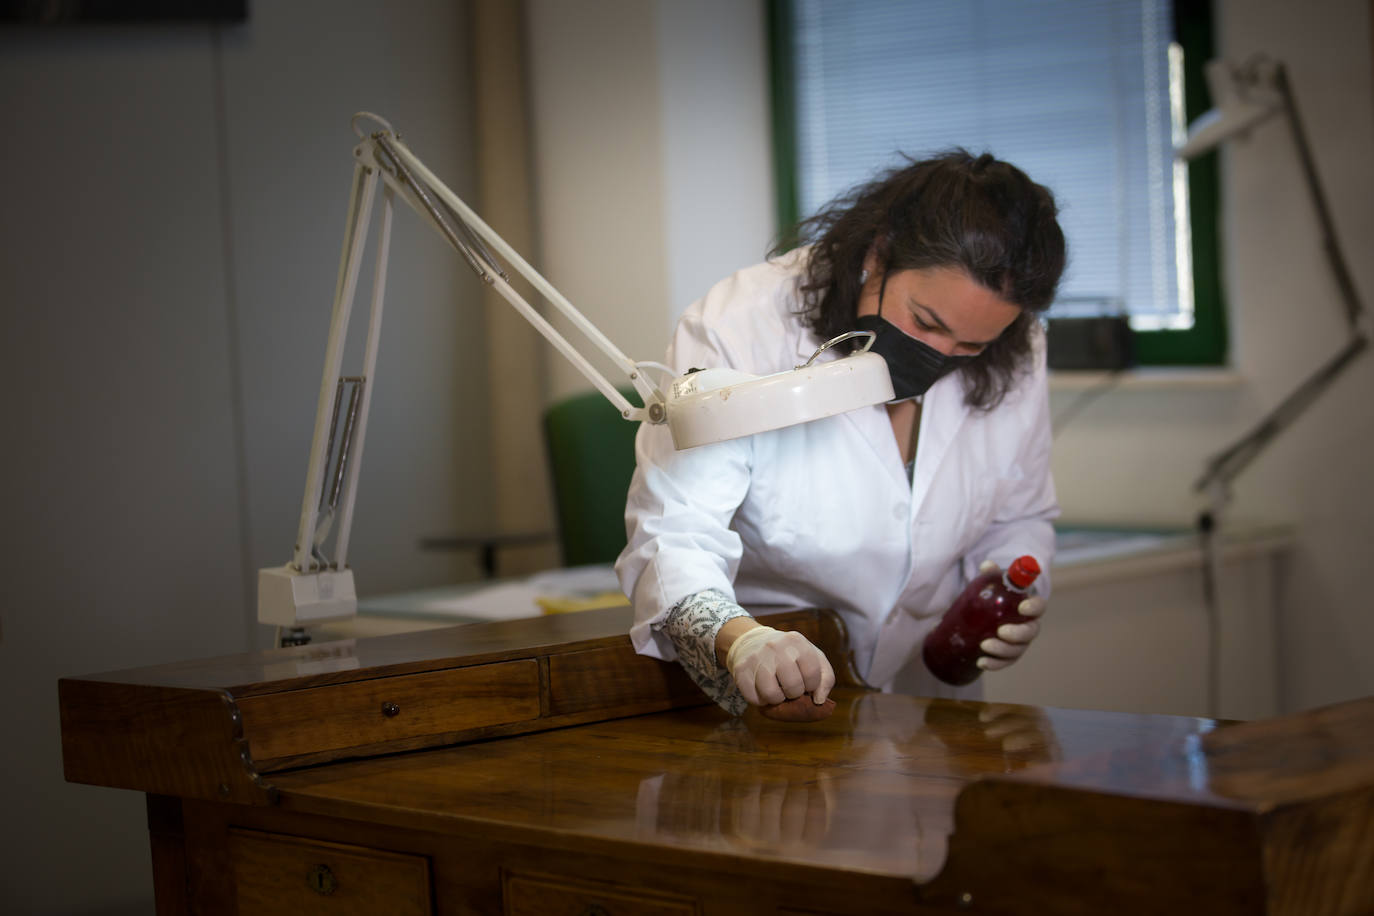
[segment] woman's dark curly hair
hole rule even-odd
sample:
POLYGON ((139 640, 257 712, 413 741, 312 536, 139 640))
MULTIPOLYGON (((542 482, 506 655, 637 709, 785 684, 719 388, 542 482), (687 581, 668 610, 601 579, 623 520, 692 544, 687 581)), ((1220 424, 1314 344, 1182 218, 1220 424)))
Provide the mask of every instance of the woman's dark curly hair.
POLYGON ((773 251, 774 255, 803 242, 813 245, 802 284, 802 316, 823 341, 853 329, 861 287, 860 275, 869 250, 875 248, 885 275, 912 268, 955 267, 1023 310, 1001 336, 961 369, 969 385, 966 402, 986 412, 1001 402, 1031 352, 1031 332, 1036 314, 1050 307, 1067 257, 1053 194, 1019 169, 986 153, 976 157, 960 148, 892 169, 841 196, 801 224, 773 251))

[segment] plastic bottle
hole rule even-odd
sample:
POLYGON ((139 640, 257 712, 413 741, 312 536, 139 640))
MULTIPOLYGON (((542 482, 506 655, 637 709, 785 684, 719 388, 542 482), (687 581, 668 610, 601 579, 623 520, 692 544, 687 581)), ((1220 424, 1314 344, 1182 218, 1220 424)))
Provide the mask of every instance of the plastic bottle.
POLYGON ((923 658, 930 671, 943 682, 958 686, 972 683, 982 671, 977 666, 982 641, 995 636, 999 626, 1006 623, 1023 623, 1028 619, 1017 613, 1017 608, 1042 570, 1033 556, 1018 557, 1005 572, 991 571, 974 578, 944 615, 941 621, 924 641, 923 658))

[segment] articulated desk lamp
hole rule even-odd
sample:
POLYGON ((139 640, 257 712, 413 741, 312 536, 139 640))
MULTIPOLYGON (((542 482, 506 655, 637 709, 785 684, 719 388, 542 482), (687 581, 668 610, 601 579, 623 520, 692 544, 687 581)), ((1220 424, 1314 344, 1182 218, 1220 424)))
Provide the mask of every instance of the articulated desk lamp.
POLYGON ((353 117, 353 130, 362 139, 354 151, 355 169, 300 520, 292 561, 284 566, 259 570, 258 620, 298 633, 306 626, 356 615, 356 594, 347 549, 378 346, 394 196, 399 196, 461 254, 473 271, 512 305, 610 401, 626 420, 667 425, 677 449, 684 449, 802 423, 890 400, 894 394, 884 359, 868 351, 874 336, 869 332, 851 332, 825 342, 802 367, 757 377, 726 368, 697 369, 675 379, 673 369, 658 363, 632 361, 510 247, 413 154, 385 120, 366 111, 353 117), (340 376, 340 367, 359 270, 379 177, 385 185, 381 227, 376 251, 370 320, 361 375, 340 376), (635 407, 514 288, 492 249, 624 373, 644 404, 635 407), (818 362, 822 351, 853 337, 869 338, 859 352, 818 362), (669 382, 665 393, 645 372, 652 369, 669 382), (359 126, 361 121, 372 121, 380 129, 368 135, 359 126), (323 548, 332 529, 335 536, 331 558, 323 548))
POLYGON ((1194 491, 1204 494, 1209 507, 1198 520, 1205 554, 1204 577, 1208 605, 1211 678, 1209 685, 1211 713, 1217 713, 1219 656, 1219 614, 1216 595, 1218 559, 1212 535, 1231 496, 1231 483, 1261 452, 1308 408, 1364 350, 1369 343, 1363 309, 1336 236, 1334 227, 1284 65, 1260 55, 1238 66, 1217 59, 1206 66, 1207 84, 1217 107, 1198 118, 1191 126, 1186 141, 1177 148, 1176 156, 1189 161, 1281 112, 1288 122, 1320 228, 1322 246, 1341 297, 1349 332, 1348 342, 1235 443, 1209 458, 1203 475, 1194 483, 1194 491))

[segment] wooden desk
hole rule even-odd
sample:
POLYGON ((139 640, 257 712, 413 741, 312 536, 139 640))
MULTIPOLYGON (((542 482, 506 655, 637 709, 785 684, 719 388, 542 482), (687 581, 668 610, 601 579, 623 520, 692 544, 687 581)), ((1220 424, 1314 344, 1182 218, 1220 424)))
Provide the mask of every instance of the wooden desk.
MULTIPOLYGON (((1365 913, 1374 911, 1374 699, 1282 719, 1220 727, 1211 720, 918 699, 867 692, 844 670, 836 714, 818 725, 783 724, 751 714, 735 720, 703 701, 678 668, 634 655, 626 637, 628 608, 265 652, 60 682, 65 767, 69 780, 146 791, 159 913, 616 914, 1152 913, 1365 913)), ((800 629, 841 662, 845 639, 833 617, 816 612, 777 616, 772 625, 800 629)))

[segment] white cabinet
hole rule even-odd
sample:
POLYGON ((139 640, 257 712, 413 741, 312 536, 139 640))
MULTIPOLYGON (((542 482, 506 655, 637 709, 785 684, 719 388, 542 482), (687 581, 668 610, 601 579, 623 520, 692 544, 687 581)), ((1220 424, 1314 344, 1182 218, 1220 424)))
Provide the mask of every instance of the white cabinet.
POLYGON ((1145 713, 1157 713, 1249 719, 1278 714, 1277 636, 1279 577, 1292 538, 1285 528, 1254 527, 1229 531, 1219 538, 1219 629, 1215 710, 1209 701, 1212 662, 1200 540, 1195 533, 1101 532, 1065 530, 1053 569, 1053 592, 1040 636, 1023 659, 1008 669, 985 675, 985 698, 993 701, 1145 713))

